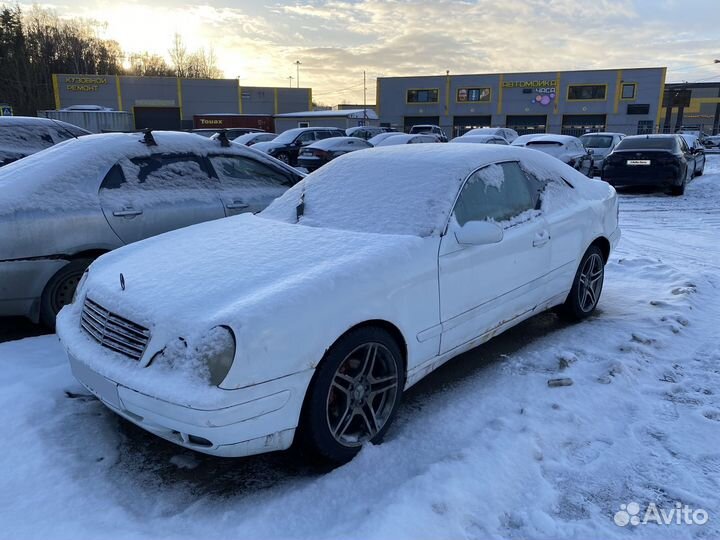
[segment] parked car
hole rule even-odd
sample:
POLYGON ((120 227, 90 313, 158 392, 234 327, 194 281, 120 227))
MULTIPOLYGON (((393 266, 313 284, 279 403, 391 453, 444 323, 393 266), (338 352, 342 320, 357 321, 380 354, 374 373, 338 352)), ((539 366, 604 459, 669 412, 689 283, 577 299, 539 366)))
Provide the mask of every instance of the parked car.
POLYGON ((401 132, 392 131, 394 132, 384 132, 374 136, 367 141, 374 146, 376 146, 381 142, 390 137, 401 135, 405 134, 401 132))
POLYGON ((432 134, 401 134, 386 138, 374 144, 377 147, 397 145, 408 144, 431 143, 437 143, 441 142, 437 136, 432 134))
POLYGON ((258 132, 254 132, 241 135, 233 140, 233 142, 247 146, 252 146, 259 142, 268 142, 274 140, 278 135, 274 133, 258 132))
POLYGON ((219 456, 243 456, 288 448, 294 440, 328 460, 339 462, 350 460, 365 442, 378 443, 390 425, 405 390, 451 358, 486 341, 523 320, 555 306, 569 319, 582 319, 594 312, 602 291, 605 262, 619 238, 617 195, 608 184, 590 180, 566 165, 543 154, 509 146, 436 144, 425 147, 381 148, 341 156, 298 183, 261 213, 201 224, 129 246, 103 256, 85 273, 74 302, 58 317, 58 332, 76 378, 114 412, 148 431, 184 447, 219 456))
POLYGON ((472 129, 463 135, 497 135, 502 137, 506 139, 508 143, 512 143, 518 136, 518 134, 515 130, 510 128, 494 127, 484 127, 480 128, 476 128, 472 129))
POLYGON ((720 135, 716 135, 712 136, 708 136, 701 141, 704 146, 709 149, 714 148, 720 148, 720 135))
POLYGON ((435 125, 413 125, 410 130, 408 134, 428 134, 436 136, 439 140, 439 142, 448 142, 448 139, 443 130, 439 126, 435 125))
POLYGON ((593 156, 583 145, 581 141, 576 137, 565 135, 544 135, 532 139, 525 144, 525 147, 546 153, 555 157, 579 171, 587 176, 592 177, 593 167, 593 156))
POLYGON ((45 118, 26 117, 0 116, 0 167, 50 147, 66 140, 90 134, 90 132, 66 122, 45 118))
POLYGON ((333 137, 345 137, 344 131, 338 128, 320 127, 309 127, 307 128, 296 128, 285 131, 269 142, 256 143, 253 148, 262 151, 274 157, 283 162, 297 167, 297 161, 300 149, 317 141, 333 137))
POLYGON ((187 133, 157 132, 144 135, 115 133, 87 136, 58 145, 0 169, 0 316, 25 316, 52 328, 56 313, 71 299, 76 286, 86 267, 101 254, 138 240, 192 224, 245 212, 258 212, 302 177, 297 171, 263 154, 239 145, 228 145, 187 133))
POLYGON ((374 126, 354 126, 356 127, 347 128, 345 131, 346 136, 360 138, 368 140, 377 135, 383 133, 387 132, 387 128, 383 128, 374 126))
POLYGON ((311 172, 319 168, 338 156, 359 150, 371 148, 374 146, 363 139, 355 137, 333 137, 327 139, 321 140, 307 146, 300 150, 298 160, 298 166, 303 167, 311 172))
POLYGON ((668 190, 674 195, 682 195, 688 182, 692 179, 695 168, 695 154, 682 137, 678 135, 652 134, 625 137, 605 159, 601 179, 616 187, 657 186, 668 190))
POLYGON ((528 134, 520 135, 510 143, 513 146, 518 146, 523 147, 530 141, 536 138, 547 134, 543 133, 532 133, 528 134))
POLYGON ((599 175, 602 169, 604 159, 625 136, 626 134, 610 132, 599 132, 597 133, 588 133, 583 135, 579 138, 583 145, 592 152, 593 162, 593 167, 592 176, 599 175))
POLYGON ((262 133, 262 129, 252 128, 234 128, 222 129, 202 128, 189 130, 193 133, 210 138, 217 138, 223 131, 228 139, 233 140, 248 133, 262 133))
POLYGON ((695 163, 693 176, 700 176, 704 173, 704 169, 706 162, 705 147, 697 136, 686 134, 679 135, 682 137, 694 155, 695 163))
POLYGON ((463 135, 465 136, 456 137, 449 142, 454 143, 472 143, 491 144, 508 145, 509 143, 502 137, 494 135, 463 135))

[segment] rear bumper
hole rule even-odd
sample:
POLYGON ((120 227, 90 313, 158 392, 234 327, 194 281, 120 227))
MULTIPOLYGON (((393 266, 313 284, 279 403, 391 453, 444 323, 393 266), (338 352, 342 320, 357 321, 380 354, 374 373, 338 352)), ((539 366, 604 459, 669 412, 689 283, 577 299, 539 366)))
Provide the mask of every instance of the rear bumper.
POLYGON ((55 273, 69 262, 61 259, 34 259, 32 260, 10 261, 0 262, 0 316, 25 316, 37 323, 39 312, 39 301, 46 284, 55 273))
POLYGON ((320 158, 302 157, 297 158, 297 167, 303 167, 309 170, 313 170, 318 168, 327 163, 328 161, 320 158))
POLYGON ((208 454, 225 457, 241 457, 289 448, 292 443, 306 389, 312 375, 312 370, 295 374, 247 388, 227 391, 227 401, 217 408, 196 408, 159 399, 136 391, 106 378, 94 371, 68 352, 72 372, 76 379, 105 405, 119 415, 142 428, 180 446, 208 454))

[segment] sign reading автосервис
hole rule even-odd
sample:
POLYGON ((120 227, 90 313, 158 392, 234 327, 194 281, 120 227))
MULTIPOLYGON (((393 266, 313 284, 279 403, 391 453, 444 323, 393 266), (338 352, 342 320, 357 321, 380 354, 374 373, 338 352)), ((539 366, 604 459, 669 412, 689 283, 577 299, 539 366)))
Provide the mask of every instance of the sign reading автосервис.
POLYGON ((530 81, 503 81, 503 88, 527 88, 550 87, 557 87, 557 80, 532 80, 530 81))
POLYGON ((99 87, 103 85, 107 85, 107 78, 100 76, 67 76, 65 78, 66 90, 73 92, 94 92, 98 91, 99 87))

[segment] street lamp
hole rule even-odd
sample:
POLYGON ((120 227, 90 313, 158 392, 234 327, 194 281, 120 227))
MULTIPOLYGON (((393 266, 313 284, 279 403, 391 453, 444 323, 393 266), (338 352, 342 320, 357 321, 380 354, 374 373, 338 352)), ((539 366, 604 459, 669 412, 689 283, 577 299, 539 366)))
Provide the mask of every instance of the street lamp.
POLYGON ((299 71, 301 63, 298 59, 295 63, 296 67, 296 76, 297 88, 301 87, 300 86, 299 81, 300 81, 299 76, 299 71))
POLYGON ((289 83, 289 87, 292 88, 292 81, 293 77, 291 74, 289 77, 288 75, 289 83))

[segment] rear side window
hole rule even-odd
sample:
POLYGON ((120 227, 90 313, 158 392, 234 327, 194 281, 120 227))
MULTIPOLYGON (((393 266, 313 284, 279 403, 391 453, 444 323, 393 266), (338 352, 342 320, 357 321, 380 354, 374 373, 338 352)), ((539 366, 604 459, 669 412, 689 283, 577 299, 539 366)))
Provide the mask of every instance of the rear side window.
POLYGON ((5 127, 0 127, 0 147, 21 151, 22 150, 34 152, 47 148, 55 144, 46 125, 10 125, 5 127))
POLYGON ((210 184, 210 177, 206 165, 200 157, 191 155, 156 155, 151 157, 134 158, 128 163, 123 164, 123 169, 137 180, 138 184, 146 184, 152 188, 205 186, 210 184))
POLYGON ((630 150, 639 149, 637 150, 650 149, 675 150, 677 142, 674 137, 647 137, 633 138, 627 137, 620 141, 616 147, 617 150, 630 150))
POLYGON ((581 140, 585 147, 590 148, 610 148, 612 144, 613 138, 612 136, 597 135, 581 136, 581 140))
POLYGON ((508 221, 526 211, 534 209, 536 204, 536 195, 525 174, 517 162, 508 162, 487 166, 473 173, 464 185, 456 204, 454 213, 457 221, 461 226, 470 221, 483 221, 490 220, 498 222, 508 221))
POLYGON ((283 171, 277 170, 263 163, 241 156, 210 156, 210 161, 222 184, 228 183, 245 187, 283 186, 288 187, 292 186, 296 179, 291 177, 290 173, 285 174, 283 171))

